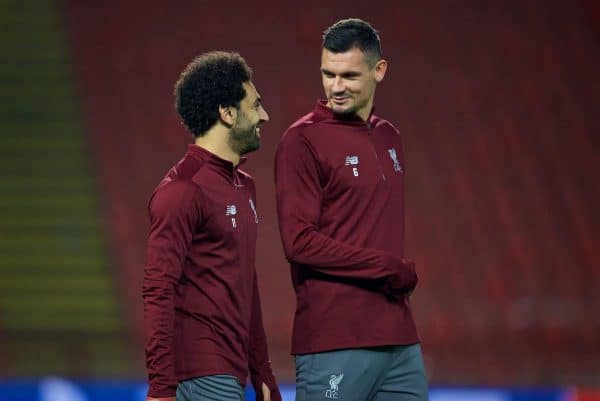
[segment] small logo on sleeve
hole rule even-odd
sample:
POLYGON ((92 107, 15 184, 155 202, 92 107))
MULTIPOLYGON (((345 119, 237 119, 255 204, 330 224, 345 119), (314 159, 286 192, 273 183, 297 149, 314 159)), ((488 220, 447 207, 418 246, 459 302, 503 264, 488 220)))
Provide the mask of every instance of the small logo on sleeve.
POLYGON ((398 172, 403 172, 403 169, 398 160, 397 154, 395 148, 391 148, 387 150, 391 159, 392 159, 394 170, 398 172))
MULTIPOLYGON (((235 205, 227 205, 226 210, 226 216, 235 216, 237 213, 237 209, 235 205)), ((232 228, 236 228, 236 226, 237 226, 235 217, 231 217, 232 228)))
MULTIPOLYGON (((358 156, 354 155, 350 155, 352 156, 346 156, 345 163, 346 166, 357 166, 359 162, 359 160, 358 156)), ((356 167, 352 167, 353 174, 354 176, 358 176, 358 168, 356 167)))

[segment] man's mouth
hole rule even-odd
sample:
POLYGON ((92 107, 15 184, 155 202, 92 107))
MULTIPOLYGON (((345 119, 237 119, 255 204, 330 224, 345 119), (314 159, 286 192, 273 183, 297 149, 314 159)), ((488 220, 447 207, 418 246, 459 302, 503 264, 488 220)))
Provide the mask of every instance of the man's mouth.
POLYGON ((347 103, 350 99, 350 97, 348 96, 333 96, 331 99, 335 104, 340 105, 347 103))

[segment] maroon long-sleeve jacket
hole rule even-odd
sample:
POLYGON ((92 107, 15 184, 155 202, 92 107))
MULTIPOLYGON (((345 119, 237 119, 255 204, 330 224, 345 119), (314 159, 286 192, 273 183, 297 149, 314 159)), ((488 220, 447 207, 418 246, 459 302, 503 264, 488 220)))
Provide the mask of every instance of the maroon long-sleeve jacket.
POLYGON ((270 389, 278 394, 277 386, 269 364, 266 339, 263 327, 255 266, 255 247, 258 219, 256 208, 255 187, 252 178, 229 162, 196 145, 190 145, 184 158, 171 169, 152 194, 149 204, 150 226, 143 285, 147 367, 150 385, 148 395, 156 397, 175 396, 178 381, 215 374, 227 374, 235 376, 243 387, 249 372, 256 391, 260 393, 260 383, 265 382, 270 389))
POLYGON ((282 137, 276 153, 275 173, 280 232, 286 256, 291 264, 291 274, 297 300, 292 343, 292 354, 312 353, 345 348, 411 344, 419 342, 407 295, 416 286, 417 278, 413 263, 404 258, 404 179, 405 169, 400 134, 390 123, 372 114, 366 122, 355 116, 341 117, 334 114, 321 100, 312 112, 295 122, 282 137))

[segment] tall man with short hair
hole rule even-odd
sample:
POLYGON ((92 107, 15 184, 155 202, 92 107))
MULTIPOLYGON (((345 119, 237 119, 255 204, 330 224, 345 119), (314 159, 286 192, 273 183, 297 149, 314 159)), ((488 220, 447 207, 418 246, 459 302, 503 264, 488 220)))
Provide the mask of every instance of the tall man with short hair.
POLYGON ((146 340, 146 357, 149 379, 148 401, 243 401, 245 381, 249 373, 259 400, 280 401, 281 397, 269 363, 255 268, 255 248, 258 220, 255 187, 252 177, 239 168, 241 156, 260 147, 260 126, 269 119, 251 78, 253 73, 239 53, 211 52, 199 56, 184 70, 175 86, 176 108, 186 126, 195 138, 184 157, 172 168, 154 191, 149 202, 150 226, 143 287, 146 340))
POLYGON ((313 111, 296 121, 283 136, 277 150, 275 168, 279 223, 285 254, 291 264, 292 279, 297 297, 297 307, 294 322, 292 352, 296 357, 296 401, 310 401, 335 399, 347 401, 419 401, 427 399, 427 385, 420 345, 409 302, 409 296, 418 284, 414 264, 404 258, 404 161, 400 133, 387 121, 373 114, 375 87, 383 80, 388 64, 382 58, 379 37, 371 25, 359 19, 340 20, 324 32, 321 61, 321 73, 326 99, 318 102, 313 111))

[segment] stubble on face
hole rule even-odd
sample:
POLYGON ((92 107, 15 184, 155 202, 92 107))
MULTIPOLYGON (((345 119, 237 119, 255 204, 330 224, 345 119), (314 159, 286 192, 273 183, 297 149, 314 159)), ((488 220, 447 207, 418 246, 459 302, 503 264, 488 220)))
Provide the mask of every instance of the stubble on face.
POLYGON ((238 117, 236 122, 229 134, 229 144, 232 150, 239 155, 243 155, 256 150, 260 148, 260 139, 257 134, 257 129, 259 122, 253 124, 240 108, 238 111, 238 117))
POLYGON ((237 111, 237 118, 233 126, 230 131, 228 140, 230 148, 239 155, 243 155, 256 150, 260 148, 260 128, 264 122, 268 122, 269 117, 261 102, 262 100, 260 95, 252 82, 244 82, 243 85, 246 92, 246 97, 241 101, 237 111))
POLYGON ((366 55, 359 49, 354 47, 345 52, 335 53, 323 48, 321 60, 322 82, 329 106, 336 115, 351 115, 356 114, 364 119, 370 112, 372 106, 376 84, 375 79, 375 69, 369 64, 366 55))

